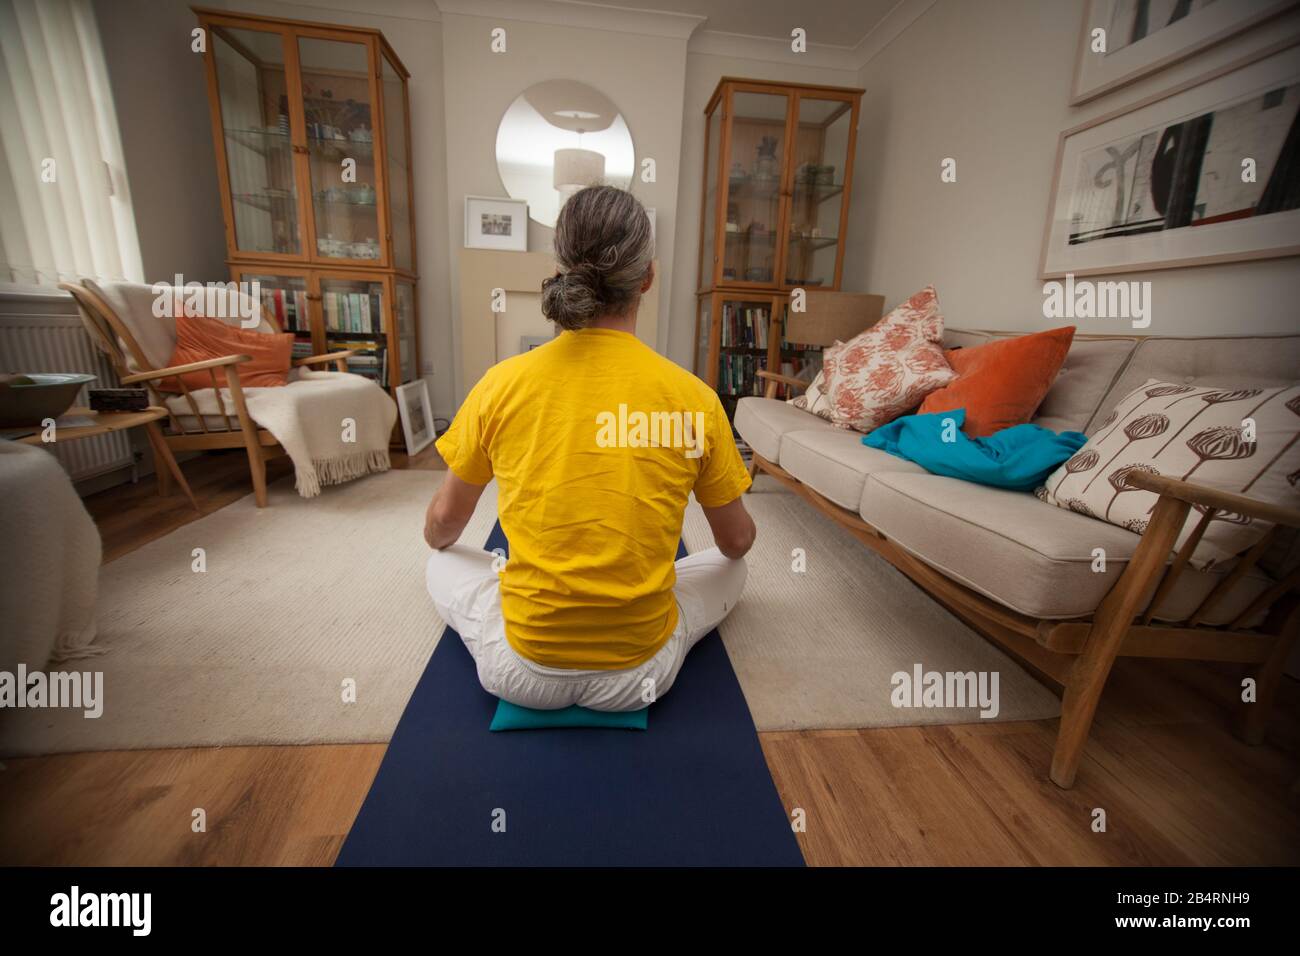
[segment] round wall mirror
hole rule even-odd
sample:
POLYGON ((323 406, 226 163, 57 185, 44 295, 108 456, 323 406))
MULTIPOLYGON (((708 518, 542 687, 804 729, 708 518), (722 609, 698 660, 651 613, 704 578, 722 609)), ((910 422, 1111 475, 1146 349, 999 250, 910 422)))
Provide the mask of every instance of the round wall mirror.
POLYGON ((629 128, 615 105, 596 89, 574 80, 553 80, 534 85, 514 100, 500 121, 496 143, 496 157, 499 174, 510 198, 527 200, 530 219, 553 228, 560 208, 569 195, 585 186, 602 183, 626 188, 630 187, 636 158, 629 128))

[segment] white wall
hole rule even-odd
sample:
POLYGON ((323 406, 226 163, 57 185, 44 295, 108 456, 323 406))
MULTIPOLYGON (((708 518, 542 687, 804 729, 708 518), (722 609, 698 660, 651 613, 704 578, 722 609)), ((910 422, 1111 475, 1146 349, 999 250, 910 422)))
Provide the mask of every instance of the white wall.
MULTIPOLYGON (((671 289, 665 288, 667 296, 667 328, 666 355, 688 369, 692 367, 696 296, 699 283, 699 235, 704 172, 705 124, 704 109, 722 76, 731 76, 852 87, 857 85, 857 75, 854 71, 830 69, 709 53, 690 52, 687 56, 684 96, 681 118, 681 180, 678 191, 676 220, 677 244, 674 256, 674 281, 671 289)), ((661 218, 660 237, 664 229, 661 218)))
MULTIPOLYGON (((1043 284, 1037 272, 1059 132, 1236 59, 1263 34, 1277 35, 1284 23, 1276 21, 1076 109, 1068 106, 1084 0, 998 0, 994 2, 940 0, 862 69, 858 82, 864 88, 844 288, 884 294, 888 306, 933 282, 949 325, 1026 330, 1052 325, 1042 316, 1043 284), (947 156, 958 160, 957 183, 940 183, 940 161, 947 156)), ((1123 279, 1152 281, 1154 315, 1148 335, 1296 332, 1300 287, 1300 259, 1280 259, 1125 274, 1123 279)), ((1128 323, 1111 320, 1078 321, 1081 332, 1126 332, 1128 323)))
MULTIPOLYGON (((686 69, 686 38, 467 15, 442 13, 442 61, 447 79, 446 128, 447 155, 445 236, 452 272, 455 276, 464 234, 463 200, 466 195, 506 195, 495 162, 495 140, 500 119, 514 99, 533 84, 550 78, 582 81, 603 93, 618 107, 632 134, 638 168, 645 157, 656 159, 656 182, 645 183, 635 176, 631 189, 646 206, 656 209, 658 254, 661 264, 661 336, 668 325, 670 291, 677 282, 674 266, 677 246, 696 243, 691 231, 677 223, 683 86, 686 69), (498 26, 506 29, 506 53, 491 52, 491 30, 498 26)), ((549 251, 553 230, 529 222, 529 251, 549 251)), ((459 288, 452 288, 452 312, 459 313, 459 288)), ((457 396, 463 396, 474 383, 457 381, 457 396)), ((453 350, 460 341, 452 324, 453 350)))
POLYGON ((197 23, 187 4, 173 0, 95 0, 94 7, 113 93, 146 281, 169 280, 177 273, 203 281, 229 278, 225 268, 225 245, 218 183, 201 57, 191 52, 188 33, 197 23))

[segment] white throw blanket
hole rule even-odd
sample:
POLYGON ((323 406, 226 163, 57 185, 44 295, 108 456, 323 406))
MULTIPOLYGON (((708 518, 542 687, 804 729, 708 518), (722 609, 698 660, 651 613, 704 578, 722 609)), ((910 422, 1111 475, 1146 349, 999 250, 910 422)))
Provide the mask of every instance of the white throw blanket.
MULTIPOLYGON (((395 401, 377 384, 358 374, 293 369, 285 386, 243 388, 247 409, 255 424, 269 431, 287 452, 295 467, 295 489, 305 498, 319 495, 323 486, 342 483, 368 474, 390 470, 389 441, 398 412, 395 401)), ((226 415, 233 419, 236 410, 228 388, 221 388, 221 403, 211 387, 191 392, 191 398, 210 429, 223 430, 230 426, 226 415)), ((199 427, 193 408, 182 394, 166 399, 166 404, 188 431, 199 427)))
POLYGON ((390 469, 389 442, 398 411, 395 402, 379 385, 358 374, 301 370, 297 379, 282 387, 250 389, 246 401, 249 415, 260 426, 270 431, 285 449, 295 466, 295 489, 305 499, 319 495, 324 485, 340 484, 370 473, 384 472, 390 469))
POLYGON ((96 634, 95 609, 102 544, 97 529, 59 461, 46 449, 0 440, 0 669, 13 674, 20 663, 31 669, 44 669, 47 663, 101 654, 102 648, 90 646, 96 634))

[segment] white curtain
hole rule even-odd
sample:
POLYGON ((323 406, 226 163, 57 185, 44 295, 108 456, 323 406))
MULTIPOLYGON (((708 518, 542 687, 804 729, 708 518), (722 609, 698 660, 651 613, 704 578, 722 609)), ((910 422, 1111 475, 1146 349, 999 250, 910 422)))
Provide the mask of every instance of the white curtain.
POLYGON ((0 282, 21 286, 45 286, 85 277, 143 282, 143 270, 107 70, 90 0, 0 0, 0 211, 0 282))

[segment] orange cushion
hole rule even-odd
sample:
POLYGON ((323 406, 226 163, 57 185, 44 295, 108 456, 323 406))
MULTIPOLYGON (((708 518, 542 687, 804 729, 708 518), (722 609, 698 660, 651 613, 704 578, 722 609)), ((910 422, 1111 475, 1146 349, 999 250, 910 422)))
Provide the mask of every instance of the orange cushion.
MULTIPOLYGON (((241 329, 214 318, 186 316, 182 314, 176 318, 176 345, 168 364, 173 366, 208 360, 234 354, 251 356, 252 361, 237 365, 241 385, 245 387, 284 386, 290 368, 294 335, 290 333, 277 334, 241 329)), ((179 377, 191 391, 212 387, 212 376, 208 370, 183 374, 179 377)), ((177 379, 173 378, 158 381, 159 391, 181 392, 177 379)), ((218 384, 224 388, 227 383, 224 367, 214 370, 218 384)))
POLYGON ((955 382, 928 394, 919 410, 920 415, 966 408, 964 431, 969 437, 986 437, 1002 429, 1029 422, 1056 378, 1072 343, 1075 327, 1069 326, 1014 338, 994 341, 975 347, 949 350, 944 355, 959 377, 955 382))

